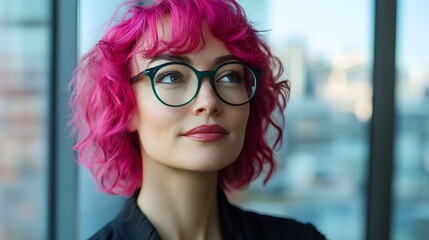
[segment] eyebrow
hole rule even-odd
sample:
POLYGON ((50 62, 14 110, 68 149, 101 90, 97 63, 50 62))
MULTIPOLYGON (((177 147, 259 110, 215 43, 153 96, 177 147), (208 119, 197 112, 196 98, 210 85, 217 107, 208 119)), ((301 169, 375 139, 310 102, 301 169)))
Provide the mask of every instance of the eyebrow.
POLYGON ((156 56, 150 60, 149 64, 156 61, 165 60, 177 62, 181 62, 185 63, 190 64, 192 63, 191 59, 185 56, 176 55, 168 54, 161 54, 157 56, 156 56))
MULTIPOLYGON (((164 60, 178 62, 182 62, 187 64, 192 65, 193 61, 189 58, 190 57, 177 55, 167 54, 161 54, 155 57, 150 60, 149 64, 155 61, 164 60)), ((212 65, 216 66, 222 63, 230 61, 241 61, 240 59, 233 55, 223 55, 225 56, 220 56, 215 58, 212 62, 212 65)))
POLYGON ((221 56, 214 59, 213 61, 213 65, 215 65, 215 66, 225 62, 232 61, 241 61, 240 59, 233 55, 224 55, 226 56, 221 56))

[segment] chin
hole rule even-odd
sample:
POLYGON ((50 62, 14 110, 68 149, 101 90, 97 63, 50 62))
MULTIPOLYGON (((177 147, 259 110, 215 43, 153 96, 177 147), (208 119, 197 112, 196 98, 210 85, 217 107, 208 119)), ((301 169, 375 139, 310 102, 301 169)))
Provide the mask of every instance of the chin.
POLYGON ((185 166, 182 165, 182 169, 186 169, 191 171, 200 172, 217 172, 226 167, 232 164, 235 160, 219 161, 219 159, 214 159, 202 158, 204 159, 199 159, 187 160, 185 166))

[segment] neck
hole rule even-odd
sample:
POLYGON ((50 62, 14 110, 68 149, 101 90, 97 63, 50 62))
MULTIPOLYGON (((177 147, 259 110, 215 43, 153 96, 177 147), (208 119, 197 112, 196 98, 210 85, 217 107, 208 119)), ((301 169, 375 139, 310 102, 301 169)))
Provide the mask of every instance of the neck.
POLYGON ((209 173, 203 173, 171 168, 146 158, 144 162, 142 186, 138 196, 138 206, 145 214, 154 226, 162 239, 221 239, 217 198, 217 172, 209 173))

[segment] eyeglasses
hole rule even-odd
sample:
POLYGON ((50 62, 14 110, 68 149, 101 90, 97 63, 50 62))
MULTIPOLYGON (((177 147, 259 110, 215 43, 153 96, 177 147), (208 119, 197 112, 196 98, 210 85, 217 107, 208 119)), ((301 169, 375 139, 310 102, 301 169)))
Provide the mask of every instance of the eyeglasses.
POLYGON ((236 62, 227 62, 220 65, 212 71, 199 71, 190 65, 182 62, 169 62, 144 70, 130 79, 131 84, 136 82, 144 76, 150 77, 153 92, 159 101, 164 104, 171 107, 178 107, 183 106, 189 103, 195 98, 198 93, 204 78, 208 77, 212 88, 218 99, 230 105, 237 106, 243 105, 249 102, 255 95, 257 88, 257 78, 261 75, 261 71, 250 66, 244 63, 235 61, 236 62))

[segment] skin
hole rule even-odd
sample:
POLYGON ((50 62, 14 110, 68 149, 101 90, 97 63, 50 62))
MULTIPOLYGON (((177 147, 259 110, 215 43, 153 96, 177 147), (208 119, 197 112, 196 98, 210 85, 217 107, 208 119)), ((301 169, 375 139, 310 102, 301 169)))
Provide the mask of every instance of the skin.
MULTIPOLYGON (((140 146, 142 150, 143 168, 142 188, 138 196, 138 205, 156 228, 162 239, 221 239, 220 224, 217 201, 218 171, 234 162, 240 153, 244 142, 246 125, 249 115, 249 105, 233 106, 224 103, 216 97, 209 83, 208 79, 204 79, 199 93, 192 102, 182 107, 174 108, 166 106, 157 100, 152 91, 149 78, 145 77, 132 85, 137 102, 137 108, 130 127, 130 131, 137 131, 140 139, 140 146), (207 124, 217 124, 227 130, 225 136, 216 141, 202 142, 183 135, 192 128, 207 124)), ((210 70, 218 66, 213 62, 217 57, 232 56, 223 43, 217 39, 204 26, 203 33, 205 44, 202 48, 185 55, 191 62, 192 66, 199 70, 210 70)), ((132 66, 132 75, 136 74, 144 69, 159 65, 168 61, 164 59, 152 61, 138 57, 132 66)), ((168 24, 163 24, 161 38, 168 39, 168 24)))

